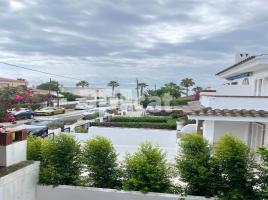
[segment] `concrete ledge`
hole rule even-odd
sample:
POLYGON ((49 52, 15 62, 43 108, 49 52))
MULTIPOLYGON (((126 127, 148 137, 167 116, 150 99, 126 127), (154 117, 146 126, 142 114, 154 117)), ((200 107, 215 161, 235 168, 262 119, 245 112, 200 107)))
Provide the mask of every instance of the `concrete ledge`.
POLYGON ((0 200, 36 200, 36 189, 38 181, 39 171, 39 162, 34 162, 31 164, 27 165, 0 178, 0 200))
POLYGON ((181 199, 190 200, 208 200, 204 197, 194 196, 189 196, 185 197, 183 196, 170 194, 154 193, 148 193, 144 194, 140 192, 130 191, 120 191, 112 189, 93 188, 87 187, 65 186, 59 186, 55 187, 51 186, 45 186, 39 185, 37 188, 37 200, 74 200, 109 200, 165 200, 177 200, 181 199))

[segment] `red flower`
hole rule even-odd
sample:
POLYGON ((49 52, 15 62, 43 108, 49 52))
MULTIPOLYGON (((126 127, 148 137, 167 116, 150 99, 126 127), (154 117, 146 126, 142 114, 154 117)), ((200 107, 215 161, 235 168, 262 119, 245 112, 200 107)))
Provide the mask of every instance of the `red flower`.
POLYGON ((16 101, 20 101, 23 100, 23 97, 19 95, 15 95, 13 99, 16 101))

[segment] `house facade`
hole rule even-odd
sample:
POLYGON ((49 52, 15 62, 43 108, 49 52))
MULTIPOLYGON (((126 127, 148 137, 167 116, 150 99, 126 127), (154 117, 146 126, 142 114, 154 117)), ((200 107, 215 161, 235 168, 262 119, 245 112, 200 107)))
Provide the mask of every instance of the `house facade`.
POLYGON ((226 134, 231 134, 237 136, 253 150, 256 151, 258 147, 263 145, 268 144, 268 55, 251 56, 247 54, 238 54, 236 57, 236 63, 216 74, 216 75, 228 81, 217 90, 213 92, 202 92, 200 98, 201 108, 193 111, 188 114, 189 118, 197 120, 197 131, 202 133, 205 138, 211 143, 213 143, 223 135, 226 134))
POLYGON ((101 88, 85 87, 86 88, 78 87, 61 87, 61 91, 64 92, 69 92, 79 96, 84 97, 91 100, 97 100, 98 98, 101 99, 106 99, 107 95, 106 94, 106 90, 105 88, 101 88))
POLYGON ((9 78, 0 77, 0 88, 9 87, 25 86, 27 86, 27 82, 22 80, 9 79, 9 78))

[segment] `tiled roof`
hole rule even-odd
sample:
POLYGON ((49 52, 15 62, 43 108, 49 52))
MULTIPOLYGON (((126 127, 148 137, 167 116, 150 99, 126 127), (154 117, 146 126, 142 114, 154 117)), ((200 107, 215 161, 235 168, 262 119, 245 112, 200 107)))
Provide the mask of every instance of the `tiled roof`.
POLYGON ((247 62, 251 60, 256 58, 256 56, 251 56, 247 58, 229 67, 217 73, 216 75, 219 75, 233 68, 235 68, 235 67, 247 62))
POLYGON ((217 116, 236 117, 268 117, 268 112, 263 110, 251 110, 241 109, 243 110, 234 109, 228 110, 230 109, 213 109, 209 107, 208 108, 204 108, 199 110, 191 111, 193 112, 188 113, 188 115, 199 116, 217 116))
POLYGON ((1 77, 0 78, 0 83, 1 81, 6 82, 12 82, 25 83, 25 81, 12 79, 1 77))

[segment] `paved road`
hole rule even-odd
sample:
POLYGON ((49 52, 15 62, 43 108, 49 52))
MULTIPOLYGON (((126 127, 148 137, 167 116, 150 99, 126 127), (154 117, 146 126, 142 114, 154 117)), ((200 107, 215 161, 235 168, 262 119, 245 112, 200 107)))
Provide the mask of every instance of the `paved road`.
MULTIPOLYGON (((54 119, 58 118, 63 119, 73 118, 78 119, 82 117, 82 113, 86 111, 82 110, 65 110, 67 111, 63 114, 56 115, 50 116, 35 116, 34 119, 45 119, 49 118, 51 119, 56 118, 54 119)), ((21 120, 17 121, 17 123, 16 124, 8 123, 0 123, 0 127, 2 125, 6 127, 14 127, 25 123, 33 119, 28 119, 26 120, 21 120)))

